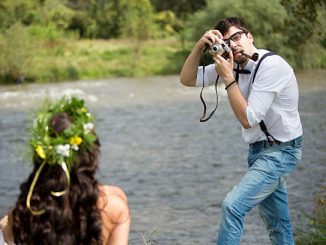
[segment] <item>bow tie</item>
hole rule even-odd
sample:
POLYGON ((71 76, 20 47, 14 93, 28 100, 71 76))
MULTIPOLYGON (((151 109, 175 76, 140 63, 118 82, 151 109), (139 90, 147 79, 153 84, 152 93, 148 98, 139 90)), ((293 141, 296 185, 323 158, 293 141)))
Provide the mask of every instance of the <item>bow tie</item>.
POLYGON ((242 69, 236 70, 238 69, 232 69, 236 72, 238 72, 238 74, 251 74, 251 71, 246 69, 242 69))

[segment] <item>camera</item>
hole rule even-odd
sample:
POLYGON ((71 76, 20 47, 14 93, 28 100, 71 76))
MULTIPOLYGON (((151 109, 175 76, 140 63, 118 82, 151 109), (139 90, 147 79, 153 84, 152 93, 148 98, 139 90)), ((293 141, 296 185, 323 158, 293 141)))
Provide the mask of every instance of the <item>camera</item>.
POLYGON ((229 56, 229 52, 231 52, 231 50, 223 40, 222 39, 222 44, 216 43, 212 45, 209 49, 212 53, 217 53, 223 57, 224 58, 228 58, 229 56))

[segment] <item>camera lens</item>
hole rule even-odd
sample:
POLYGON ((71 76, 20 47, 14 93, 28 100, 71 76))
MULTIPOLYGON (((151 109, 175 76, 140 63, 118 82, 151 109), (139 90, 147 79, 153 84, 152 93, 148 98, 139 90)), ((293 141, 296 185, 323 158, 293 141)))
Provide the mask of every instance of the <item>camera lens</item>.
POLYGON ((218 44, 215 44, 211 46, 210 49, 213 53, 219 53, 220 54, 224 52, 224 50, 222 46, 218 44))

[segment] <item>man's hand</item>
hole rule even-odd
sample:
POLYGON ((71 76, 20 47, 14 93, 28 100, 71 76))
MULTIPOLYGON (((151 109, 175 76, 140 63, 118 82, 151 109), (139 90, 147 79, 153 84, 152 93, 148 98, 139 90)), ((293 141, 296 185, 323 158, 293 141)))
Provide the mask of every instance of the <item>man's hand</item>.
POLYGON ((217 30, 210 30, 206 32, 205 33, 199 40, 196 44, 195 47, 196 47, 202 50, 203 49, 207 46, 211 47, 214 43, 218 42, 219 39, 223 37, 221 33, 217 30))
POLYGON ((229 53, 229 58, 227 59, 224 58, 220 55, 216 53, 212 53, 214 61, 215 61, 215 66, 216 72, 220 75, 224 82, 226 86, 230 83, 235 80, 233 73, 233 68, 234 64, 232 51, 230 52, 229 53))
POLYGON ((191 52, 187 58, 184 64, 180 74, 180 81, 183 85, 192 87, 196 86, 197 73, 200 59, 203 51, 208 45, 209 47, 220 40, 222 37, 221 33, 217 30, 209 30, 201 37, 195 45, 191 52))
MULTIPOLYGON (((231 85, 227 90, 228 95, 231 106, 237 118, 244 128, 250 128, 249 121, 248 123, 246 111, 247 109, 247 103, 246 99, 242 95, 241 91, 237 85, 231 85)), ((230 58, 228 59, 224 59, 221 55, 217 54, 214 54, 213 58, 215 62, 215 68, 217 72, 222 78, 224 81, 226 87, 230 84, 235 80, 233 73, 233 55, 231 51, 229 54, 230 58)))

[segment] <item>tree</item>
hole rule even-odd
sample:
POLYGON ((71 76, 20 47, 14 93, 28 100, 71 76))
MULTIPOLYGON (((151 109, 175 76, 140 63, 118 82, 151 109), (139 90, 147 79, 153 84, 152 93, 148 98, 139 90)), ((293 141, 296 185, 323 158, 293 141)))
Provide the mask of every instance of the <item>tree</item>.
POLYGON ((187 26, 193 30, 192 40, 198 40, 201 35, 206 31, 213 28, 219 20, 231 16, 238 16, 243 19, 254 36, 257 47, 261 47, 268 48, 272 50, 276 50, 279 49, 283 37, 282 32, 284 21, 286 17, 286 12, 278 2, 278 0, 263 1, 259 0, 253 0, 249 1, 243 0, 216 1, 212 0, 208 0, 205 9, 199 11, 191 18, 187 24, 187 26))
POLYGON ((35 9, 37 9, 37 5, 38 5, 35 1, 27 0, 20 0, 14 1, 6 0, 2 0, 0 4, 0 30, 5 30, 17 22, 20 22, 26 25, 30 24, 34 21, 35 17, 35 9))
POLYGON ((138 40, 144 40, 150 37, 153 30, 153 9, 150 0, 127 0, 124 6, 122 16, 120 29, 122 37, 128 37, 135 38, 138 40))
POLYGON ((326 2, 322 0, 316 0, 312 1, 308 0, 281 0, 281 3, 284 7, 288 13, 288 17, 285 22, 286 24, 286 28, 288 31, 287 42, 291 45, 297 46, 304 45, 309 39, 313 34, 315 30, 315 28, 318 23, 317 19, 318 13, 317 9, 322 6, 322 4, 326 2))
POLYGON ((175 13, 175 15, 182 19, 184 19, 189 15, 201 9, 206 6, 206 0, 155 0, 151 0, 153 6, 157 12, 166 11, 171 11, 175 13))
POLYGON ((36 49, 26 30, 19 22, 13 25, 2 34, 0 34, 0 81, 3 82, 11 82, 11 83, 21 76, 27 77, 27 79, 32 79, 28 75, 29 68, 31 67, 36 50, 36 49))
POLYGON ((295 61, 298 67, 302 68, 314 62, 319 62, 319 67, 326 63, 326 54, 325 50, 326 42, 326 36, 324 30, 326 26, 325 22, 326 12, 325 14, 326 4, 325 0, 313 0, 315 1, 307 0, 281 0, 281 3, 287 11, 288 16, 285 22, 285 28, 284 32, 285 36, 285 44, 290 47, 295 48, 293 55, 295 61), (322 56, 321 60, 318 59, 322 56))

